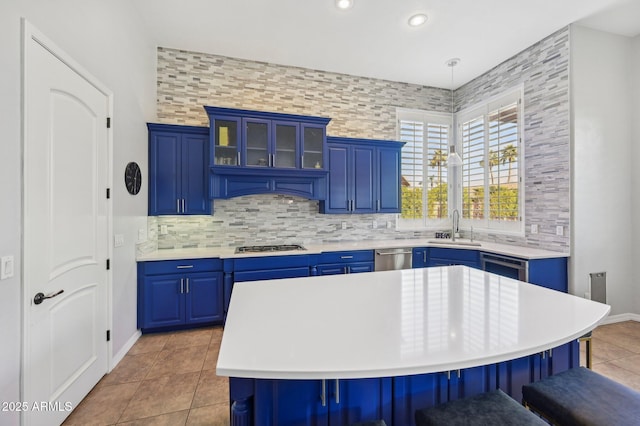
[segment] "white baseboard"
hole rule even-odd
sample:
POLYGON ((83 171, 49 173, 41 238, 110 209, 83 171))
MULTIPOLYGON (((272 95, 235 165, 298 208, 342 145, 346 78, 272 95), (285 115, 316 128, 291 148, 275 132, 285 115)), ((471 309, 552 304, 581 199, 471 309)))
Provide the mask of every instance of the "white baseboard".
POLYGON ((142 334, 140 330, 137 330, 130 338, 120 350, 119 352, 112 356, 110 367, 112 368, 110 370, 111 372, 124 357, 133 346, 142 334))
POLYGON ((604 320, 601 324, 603 325, 607 324, 611 324, 620 322, 629 321, 636 321, 640 322, 640 315, 638 314, 630 313, 627 313, 623 314, 611 315, 604 320))

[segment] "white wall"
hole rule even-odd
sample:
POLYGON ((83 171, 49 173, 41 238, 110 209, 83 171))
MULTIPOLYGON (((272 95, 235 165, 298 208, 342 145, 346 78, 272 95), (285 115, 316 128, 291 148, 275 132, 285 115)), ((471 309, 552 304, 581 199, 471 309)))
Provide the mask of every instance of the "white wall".
POLYGON ((630 91, 631 79, 631 39, 572 25, 571 38, 572 151, 572 219, 573 227, 571 247, 570 292, 582 296, 589 291, 589 273, 603 271, 607 273, 607 301, 612 307, 612 314, 634 313, 634 280, 632 252, 632 233, 634 218, 632 211, 631 158, 632 120, 639 121, 631 112, 632 100, 630 91))
MULTIPOLYGON (((114 168, 113 231, 125 235, 126 245, 113 251, 113 354, 119 353, 136 332, 136 320, 135 243, 138 227, 145 228, 147 197, 146 188, 136 197, 127 196, 122 179, 125 163, 136 159, 147 170, 147 135, 145 123, 155 119, 155 49, 146 37, 136 11, 126 0, 1 0, 0 5, 0 151, 0 256, 15 255, 17 275, 0 283, 0 401, 19 401, 21 346, 21 218, 21 103, 20 99, 21 69, 21 17, 25 17, 36 27, 97 78, 114 93, 113 164, 114 168)), ((0 412, 0 425, 18 424, 16 413, 0 412)))
MULTIPOLYGON (((632 51, 631 55, 632 61, 632 101, 633 106, 632 113, 632 158, 635 164, 640 164, 640 34, 632 40, 632 51)), ((640 230, 640 186, 640 167, 632 167, 633 172, 632 181, 633 192, 631 197, 633 201, 633 207, 632 209, 634 222, 632 256, 632 264, 636 266, 640 264, 640 230)), ((631 284, 635 290, 634 305, 634 313, 640 314, 640 280, 635 279, 631 284)))

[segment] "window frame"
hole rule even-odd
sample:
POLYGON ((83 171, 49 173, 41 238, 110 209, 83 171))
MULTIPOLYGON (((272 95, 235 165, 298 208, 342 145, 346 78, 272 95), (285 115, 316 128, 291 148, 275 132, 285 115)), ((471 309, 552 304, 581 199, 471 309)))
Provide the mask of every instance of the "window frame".
MULTIPOLYGON (((518 219, 514 221, 498 220, 491 220, 489 211, 491 207, 489 203, 491 181, 489 165, 484 168, 484 217, 480 219, 463 218, 464 214, 460 214, 460 227, 468 229, 473 226, 474 230, 495 233, 524 236, 525 232, 525 159, 524 122, 524 88, 522 85, 505 91, 484 101, 473 105, 460 111, 456 115, 456 151, 464 155, 463 142, 463 124, 481 116, 484 120, 484 158, 489 158, 490 142, 489 132, 491 128, 489 118, 491 114, 503 107, 516 103, 517 111, 517 138, 518 142, 517 151, 518 219)), ((462 213, 463 196, 463 167, 459 167, 455 179, 459 194, 456 198, 458 208, 462 213)))

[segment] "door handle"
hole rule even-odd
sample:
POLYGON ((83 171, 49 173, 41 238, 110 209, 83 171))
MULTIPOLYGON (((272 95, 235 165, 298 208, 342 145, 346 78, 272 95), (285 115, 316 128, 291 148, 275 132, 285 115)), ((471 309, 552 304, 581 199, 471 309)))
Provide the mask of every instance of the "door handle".
POLYGON ((58 292, 50 294, 46 296, 41 292, 40 292, 35 295, 33 300, 34 304, 38 305, 42 303, 45 299, 50 299, 55 297, 63 293, 65 291, 63 290, 59 290, 58 292))
POLYGON ((189 278, 186 278, 186 293, 188 294, 190 292, 189 287, 189 278))
POLYGON ((185 213, 185 200, 186 199, 182 198, 182 213, 185 213))
POLYGON ((324 408, 326 405, 326 381, 324 378, 321 382, 322 384, 322 388, 320 397, 321 399, 321 404, 324 408))
POLYGON ((184 280, 182 277, 180 280, 180 294, 183 294, 184 292, 184 280))
POLYGON ((335 379, 335 400, 336 404, 339 404, 340 402, 340 392, 339 383, 339 379, 335 379))

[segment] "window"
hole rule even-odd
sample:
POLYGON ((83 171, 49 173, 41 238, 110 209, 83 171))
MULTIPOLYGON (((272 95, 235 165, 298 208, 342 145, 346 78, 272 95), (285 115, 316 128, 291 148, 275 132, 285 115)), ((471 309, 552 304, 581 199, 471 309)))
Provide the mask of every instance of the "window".
POLYGON ((399 223, 400 227, 424 227, 430 225, 439 225, 448 218, 448 174, 447 159, 450 143, 451 115, 411 110, 398 109, 398 122, 399 140, 405 142, 402 152, 401 180, 402 184, 402 207, 399 223))
POLYGON ((461 175, 462 201, 462 219, 476 227, 497 230, 522 232, 522 193, 523 187, 521 173, 523 145, 521 141, 522 97, 520 89, 476 108, 460 112, 459 117, 460 140, 463 163, 461 175))
POLYGON ((447 159, 452 138, 450 114, 403 109, 397 109, 399 140, 405 142, 402 152, 402 211, 397 225, 401 228, 440 228, 450 225, 449 210, 458 208, 461 214, 461 226, 512 233, 523 233, 523 185, 522 102, 522 87, 480 104, 456 113, 457 132, 456 137, 457 152, 461 154, 463 165, 452 169, 448 168, 447 159))

